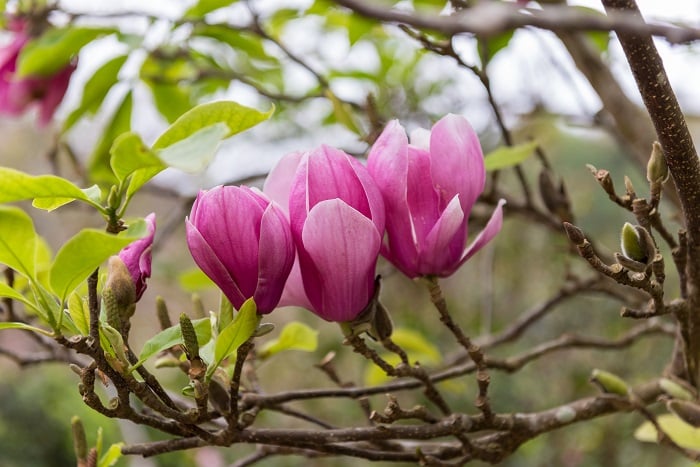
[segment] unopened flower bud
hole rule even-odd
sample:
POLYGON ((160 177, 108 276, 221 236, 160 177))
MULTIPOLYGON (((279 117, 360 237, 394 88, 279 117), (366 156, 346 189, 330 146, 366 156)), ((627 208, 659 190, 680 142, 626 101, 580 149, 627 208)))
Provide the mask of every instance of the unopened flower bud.
POLYGON ((111 256, 108 262, 108 276, 102 294, 102 300, 104 304, 108 323, 114 328, 121 331, 125 325, 134 313, 136 298, 136 290, 132 277, 122 259, 117 256, 111 256))
POLYGON ((72 416, 71 423, 75 455, 79 465, 86 462, 88 451, 85 430, 81 420, 78 416, 72 416))
POLYGON ((648 234, 644 228, 640 226, 634 226, 629 223, 624 223, 621 233, 621 250, 623 255, 635 261, 646 264, 651 256, 648 250, 649 246, 646 237, 648 234))
POLYGON ((598 369, 593 369, 591 376, 590 381, 600 388, 603 392, 623 396, 627 396, 629 392, 627 384, 618 376, 612 373, 598 369))
POLYGON ((659 142, 654 141, 652 147, 652 151, 647 166, 647 171, 646 175, 647 179, 650 183, 658 183, 662 184, 668 180, 669 172, 663 152, 663 150, 659 142))
POLYGON ((627 176, 624 177, 624 182, 627 195, 632 199, 636 199, 636 192, 632 183, 631 179, 627 176))
POLYGON ((184 313, 182 313, 179 320, 181 333, 183 338, 185 353, 189 361, 199 358, 199 345, 194 327, 188 316, 184 313))
POLYGON ((572 224, 567 222, 563 222, 562 224, 569 239, 574 245, 578 246, 584 243, 586 239, 584 234, 582 230, 572 224))
POLYGON ((685 422, 696 428, 700 427, 700 407, 694 403, 686 401, 676 400, 669 400, 666 404, 668 410, 676 415, 685 422))
POLYGON ((156 300, 156 305, 157 317, 162 331, 172 326, 172 322, 169 315, 167 306, 165 301, 163 297, 157 295, 156 300))

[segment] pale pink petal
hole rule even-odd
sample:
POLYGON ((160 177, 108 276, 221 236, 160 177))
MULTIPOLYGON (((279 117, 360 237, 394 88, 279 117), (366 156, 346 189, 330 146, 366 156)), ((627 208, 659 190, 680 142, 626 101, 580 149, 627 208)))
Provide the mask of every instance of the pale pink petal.
POLYGON ((285 284, 278 306, 282 307, 287 306, 296 306, 305 308, 311 311, 314 310, 305 292, 298 256, 297 254, 288 279, 285 284))
POLYGON ((74 64, 70 64, 54 76, 46 78, 45 88, 39 104, 39 114, 38 121, 40 125, 46 125, 52 118, 58 106, 60 105, 67 90, 72 74, 76 68, 74 64))
POLYGON ((461 260, 460 265, 466 261, 498 234, 502 227, 503 215, 502 208, 506 201, 504 200, 500 200, 497 206, 487 224, 484 228, 464 252, 461 260))
POLYGON ((408 152, 409 163, 407 183, 407 200, 411 216, 413 241, 420 247, 440 216, 440 201, 439 196, 430 179, 431 161, 430 154, 423 150, 411 147, 408 152))
POLYGON ((466 228, 466 218, 459 201, 459 196, 455 196, 450 202, 425 239, 420 245, 418 269, 421 275, 434 274, 441 276, 449 275, 455 270, 460 261, 465 244, 466 228))
POLYGON ((304 155, 304 152, 293 152, 282 157, 273 168, 268 175, 263 186, 263 192, 273 201, 280 205, 285 213, 289 215, 289 204, 291 185, 296 172, 304 155))
POLYGON ((467 216, 477 198, 483 190, 485 181, 485 173, 482 150, 476 134, 466 119, 460 116, 449 114, 437 122, 432 129, 430 143, 430 152, 432 161, 431 174, 435 187, 441 195, 442 208, 457 194, 459 194, 463 210, 467 216))
POLYGON ((372 221, 339 199, 333 199, 319 202, 309 213, 302 235, 304 249, 317 268, 321 284, 308 283, 305 278, 305 287, 308 293, 310 287, 319 287, 322 292, 320 301, 314 304, 315 311, 326 320, 339 322, 353 320, 366 307, 373 293, 374 272, 381 241, 381 237, 372 221))

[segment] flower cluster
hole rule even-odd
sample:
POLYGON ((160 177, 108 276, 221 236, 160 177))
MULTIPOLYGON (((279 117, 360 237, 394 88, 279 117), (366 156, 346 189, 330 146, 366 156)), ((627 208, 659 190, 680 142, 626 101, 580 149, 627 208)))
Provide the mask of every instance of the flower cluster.
POLYGON ((199 193, 187 222, 187 242, 195 262, 213 280, 236 307, 253 296, 261 313, 268 313, 277 306, 295 305, 307 308, 328 321, 351 322, 365 310, 375 294, 375 266, 380 253, 410 278, 425 276, 449 276, 497 234, 502 225, 502 202, 498 205, 486 227, 466 249, 468 219, 472 208, 484 187, 485 173, 482 151, 476 134, 463 116, 447 115, 430 130, 412 134, 412 144, 398 121, 390 122, 369 153, 367 167, 343 151, 325 145, 308 152, 291 153, 282 158, 268 176, 262 192, 245 187, 219 187, 199 193))
POLYGON ((19 77, 16 73, 18 59, 21 52, 31 38, 28 32, 29 26, 24 20, 15 19, 9 22, 8 28, 14 35, 13 40, 7 45, 0 49, 0 113, 11 115, 18 115, 27 111, 29 107, 36 103, 39 108, 38 122, 42 125, 46 125, 51 119, 56 109, 63 99, 72 74, 76 68, 74 64, 70 63, 53 75, 47 76, 29 76, 19 77))

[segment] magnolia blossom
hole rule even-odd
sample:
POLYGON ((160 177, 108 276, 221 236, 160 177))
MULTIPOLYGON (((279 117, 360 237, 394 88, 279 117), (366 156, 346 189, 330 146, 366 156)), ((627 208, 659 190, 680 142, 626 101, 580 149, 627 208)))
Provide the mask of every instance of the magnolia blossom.
POLYGON ((14 38, 10 43, 0 50, 0 113, 12 115, 18 115, 25 112, 35 101, 39 108, 38 120, 41 125, 46 125, 51 119, 56 109, 61 102, 66 92, 70 78, 76 67, 72 62, 68 64, 54 75, 48 76, 28 76, 20 77, 16 76, 17 61, 21 51, 30 40, 25 22, 21 20, 14 20, 10 22, 10 30, 14 32, 14 38))
POLYGON ((455 115, 447 115, 435 124, 431 131, 421 130, 412 135, 412 145, 399 121, 390 122, 373 146, 368 157, 368 169, 381 191, 386 206, 387 226, 387 238, 381 253, 406 275, 412 278, 426 275, 449 276, 499 232, 502 224, 502 200, 498 205, 486 226, 469 247, 465 248, 468 230, 468 219, 473 206, 484 188, 485 174, 482 151, 477 136, 465 118, 455 115))
POLYGON ((307 153, 293 153, 283 157, 266 179, 264 190, 269 196, 287 208, 298 257, 286 286, 281 305, 303 306, 329 321, 344 322, 353 320, 365 309, 374 293, 375 268, 385 224, 384 207, 380 192, 364 166, 343 151, 325 146, 307 153))
POLYGON ((207 191, 200 191, 193 205, 190 216, 186 219, 187 243, 194 260, 206 275, 210 277, 237 309, 250 297, 254 298, 259 313, 264 314, 271 312, 278 304, 284 285, 294 262, 295 249, 287 219, 281 208, 272 202, 258 190, 247 187, 219 186, 207 191))
POLYGON ((121 250, 118 256, 126 267, 131 277, 134 284, 136 295, 136 302, 140 299, 147 287, 147 280, 151 275, 151 263, 152 261, 151 250, 154 239, 156 227, 156 217, 154 213, 150 213, 145 219, 147 225, 148 233, 145 237, 133 242, 121 250))

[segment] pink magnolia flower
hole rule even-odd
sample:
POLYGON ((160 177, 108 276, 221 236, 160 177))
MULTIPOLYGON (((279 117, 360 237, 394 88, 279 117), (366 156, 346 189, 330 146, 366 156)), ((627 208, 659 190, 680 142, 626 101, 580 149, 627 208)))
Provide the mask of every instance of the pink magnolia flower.
POLYGON ((237 309, 250 297, 254 298, 259 314, 270 313, 278 304, 286 280, 292 267, 295 252, 294 245, 286 216, 280 207, 273 203, 260 191, 249 187, 219 186, 207 191, 200 191, 193 205, 190 216, 186 220, 186 231, 187 243, 194 260, 206 275, 210 277, 237 309))
POLYGON ((269 175, 265 183, 264 191, 282 205, 288 207, 291 229, 297 249, 298 258, 286 286, 281 305, 295 305, 307 308, 328 321, 343 322, 354 320, 365 308, 374 294, 375 268, 385 224, 384 207, 380 192, 364 166, 343 151, 325 146, 307 153, 293 153, 283 157, 269 175))
POLYGON ((147 287, 147 280, 151 275, 151 263, 152 261, 151 250, 154 239, 156 227, 156 217, 154 213, 150 213, 145 219, 148 229, 148 233, 145 237, 133 242, 121 250, 118 256, 123 262, 130 274, 135 287, 136 297, 136 302, 140 299, 147 287))
POLYGON ((30 39, 25 21, 15 20, 10 23, 10 29, 15 33, 13 41, 0 50, 0 113, 12 115, 18 115, 26 111, 30 106, 36 102, 39 108, 38 120, 41 125, 46 125, 51 119, 56 109, 61 102, 66 92, 71 75, 76 68, 72 62, 53 76, 36 76, 16 77, 17 61, 21 51, 30 39))
POLYGON ((387 239, 381 253, 406 275, 412 278, 425 275, 449 276, 499 232, 502 225, 502 200, 498 205, 486 226, 469 247, 465 248, 467 238, 469 213, 484 188, 485 174, 482 151, 477 136, 465 118, 455 115, 447 115, 435 124, 430 132, 423 130, 412 135, 413 144, 409 144, 405 131, 398 121, 390 122, 373 146, 368 157, 368 169, 382 193, 386 207, 387 225, 387 239))

